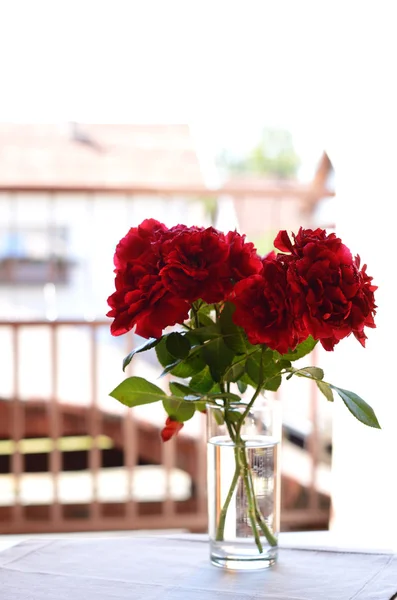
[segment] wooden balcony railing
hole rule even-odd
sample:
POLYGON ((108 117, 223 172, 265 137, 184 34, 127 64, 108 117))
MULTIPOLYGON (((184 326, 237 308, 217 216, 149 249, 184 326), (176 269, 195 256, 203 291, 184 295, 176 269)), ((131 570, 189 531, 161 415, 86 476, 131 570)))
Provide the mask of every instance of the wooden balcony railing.
MULTIPOLYGON (((114 363, 131 349, 133 335, 125 336, 125 347, 110 337, 107 321, 77 321, 0 322, 1 348, 9 348, 3 359, 3 372, 8 375, 0 386, 0 533, 176 528, 202 532, 206 530, 206 454, 203 416, 196 415, 193 423, 166 445, 161 442, 159 433, 164 418, 162 407, 150 404, 150 410, 127 410, 108 396, 112 377, 117 384, 123 374, 108 362, 111 355, 114 363), (89 367, 76 372, 76 365, 82 363, 89 367)), ((319 448, 316 414, 317 395, 312 392, 312 427, 307 450, 302 451, 310 470, 310 480, 303 485, 284 469, 283 484, 285 499, 281 517, 283 529, 327 527, 329 512, 326 495, 320 493, 317 483, 319 448), (308 500, 305 506, 296 508, 293 501, 304 487, 308 500)), ((146 367, 141 363, 136 367, 137 372, 146 367)))
MULTIPOLYGON (((62 225, 74 240, 65 250, 73 283, 55 278, 52 257, 48 271, 40 285, 26 286, 26 276, 11 274, 10 265, 0 273, 2 288, 2 314, 13 318, 0 321, 0 346, 2 373, 0 380, 0 533, 170 528, 206 531, 206 458, 203 417, 197 416, 185 426, 176 439, 162 445, 159 433, 164 420, 162 407, 154 405, 128 410, 107 395, 120 380, 122 359, 132 348, 135 337, 111 338, 108 321, 91 320, 103 312, 104 282, 102 264, 111 272, 111 250, 131 218, 143 213, 147 216, 196 219, 197 214, 208 225, 214 217, 207 209, 215 197, 227 221, 231 211, 252 242, 259 236, 266 247, 277 229, 310 224, 310 209, 319 198, 333 195, 319 182, 304 186, 293 181, 261 186, 227 186, 214 190, 206 188, 131 188, 115 185, 104 187, 7 185, 0 189, 2 228, 12 234, 40 225, 47 231, 47 251, 54 249, 53 230, 62 225), (65 306, 74 308, 69 314, 85 315, 88 319, 58 320, 59 314, 65 314, 65 306), (198 202, 204 203, 206 210, 196 211, 198 202), (39 313, 43 320, 32 320, 39 313)), ((286 426, 283 462, 281 522, 284 529, 327 528, 329 514, 329 489, 323 482, 324 466, 320 460, 322 450, 317 416, 317 393, 314 387, 310 393, 310 426, 301 447, 291 443, 286 426)), ((159 375, 150 361, 139 358, 129 369, 149 377, 159 375)), ((4 260, 10 257, 2 248, 4 260)))

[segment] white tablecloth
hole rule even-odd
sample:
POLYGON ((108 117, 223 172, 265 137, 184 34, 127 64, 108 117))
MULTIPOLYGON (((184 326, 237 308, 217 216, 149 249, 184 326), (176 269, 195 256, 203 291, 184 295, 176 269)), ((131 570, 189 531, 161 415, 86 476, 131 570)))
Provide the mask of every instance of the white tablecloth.
POLYGON ((182 537, 178 538, 152 537, 134 537, 46 539, 38 538, 25 541, 0 553, 0 600, 235 600, 389 600, 397 591, 397 555, 388 553, 372 553, 305 549, 301 548, 281 548, 277 565, 262 572, 228 572, 210 565, 208 557, 208 542, 201 537, 182 537))

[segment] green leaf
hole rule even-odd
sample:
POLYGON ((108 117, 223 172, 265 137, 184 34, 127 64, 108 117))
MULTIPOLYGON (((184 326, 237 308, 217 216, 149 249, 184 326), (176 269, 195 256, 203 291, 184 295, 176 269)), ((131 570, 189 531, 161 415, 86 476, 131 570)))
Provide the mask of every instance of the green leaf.
POLYGON ((229 409, 226 414, 227 420, 230 422, 239 423, 242 419, 242 413, 238 410, 229 409))
POLYGON ((262 351, 260 348, 248 357, 246 364, 246 371, 252 382, 256 385, 262 384, 261 383, 260 379, 268 378, 268 379, 280 372, 280 368, 274 359, 274 354, 272 350, 268 350, 262 351), (261 371, 261 359, 262 361, 262 374, 261 371))
POLYGON ((190 351, 191 347, 190 341, 183 335, 177 332, 172 332, 167 336, 166 343, 166 348, 169 353, 176 358, 183 359, 187 357, 190 351))
POLYGON ((206 365, 202 353, 201 348, 197 348, 192 350, 187 358, 178 362, 170 371, 174 376, 182 378, 187 378, 192 376, 200 372, 204 369, 206 365))
POLYGON ((270 391, 276 392, 279 388, 281 384, 282 380, 282 378, 280 374, 279 374, 269 379, 267 379, 264 383, 263 388, 270 391))
POLYGON ((187 395, 194 393, 194 390, 193 390, 189 387, 178 382, 170 382, 169 386, 171 393, 175 396, 181 397, 185 397, 187 395))
POLYGON ((172 372, 173 370, 174 369, 181 364, 182 360, 181 359, 177 359, 176 361, 172 363, 165 367, 160 376, 160 378, 172 372))
POLYGON ((259 381, 260 377, 260 369, 261 351, 259 348, 255 353, 251 354, 248 358, 245 365, 245 369, 252 382, 257 385, 261 382, 259 381))
POLYGON ((219 320, 221 331, 224 336, 224 343, 236 354, 246 354, 246 336, 242 328, 238 327, 232 320, 232 316, 235 310, 235 306, 231 302, 226 302, 221 312, 219 320))
POLYGON ((264 377, 268 379, 280 373, 280 372, 283 368, 281 361, 280 361, 273 360, 266 365, 265 365, 263 369, 263 373, 264 377))
POLYGON ((155 348, 157 358, 162 367, 167 367, 175 362, 175 358, 167 349, 166 341, 168 336, 163 336, 160 341, 160 342, 155 348))
MULTIPOLYGON (((211 325, 194 329, 191 333, 201 342, 204 342, 208 340, 216 338, 220 335, 220 331, 219 326, 211 321, 211 325)), ((189 334, 190 336, 190 331, 189 334)))
POLYGON ((249 386, 256 388, 258 384, 255 383, 249 376, 247 372, 246 371, 240 379, 241 382, 246 385, 249 386))
POLYGON ((222 425, 224 424, 224 412, 222 409, 218 408, 214 408, 213 410, 212 408, 212 414, 215 419, 216 423, 221 426, 222 425))
POLYGON ((202 411, 200 412, 206 411, 206 407, 207 405, 205 401, 199 401, 195 402, 196 411, 202 411))
POLYGON ((208 392, 213 388, 214 384, 208 365, 201 372, 197 374, 192 377, 189 383, 189 387, 195 391, 199 393, 204 394, 208 392))
POLYGON ((212 378, 216 382, 220 381, 226 369, 232 362, 235 355, 233 351, 226 346, 222 338, 217 338, 204 345, 203 354, 205 361, 209 367, 212 378))
MULTIPOLYGON (((201 326, 210 326, 214 324, 214 322, 211 318, 211 314, 214 310, 213 305, 209 305, 201 300, 199 300, 194 303, 197 313, 197 317, 201 326), (197 311, 197 306, 199 307, 197 311)), ((196 323, 193 312, 192 310, 190 314, 191 322, 191 326, 196 327, 196 323)))
POLYGON ((225 381, 232 382, 236 382, 242 377, 245 372, 245 364, 242 362, 240 362, 233 365, 233 363, 227 370, 224 377, 225 381))
POLYGON ((180 422, 186 421, 192 418, 195 412, 196 408, 193 402, 187 402, 183 400, 178 400, 167 398, 163 398, 163 404, 164 408, 169 416, 170 417, 180 422))
POLYGON ((237 382, 237 386, 241 394, 244 394, 247 389, 248 386, 246 382, 240 380, 238 381, 237 382))
POLYGON ((319 388, 320 392, 321 391, 328 401, 333 402, 334 399, 332 390, 329 384, 325 382, 316 380, 317 387, 319 388))
POLYGON ((294 361, 304 357, 312 351, 318 342, 312 336, 308 336, 306 340, 300 343, 293 352, 280 355, 283 359, 288 359, 286 360, 294 361))
POLYGON ((338 393, 349 410, 359 421, 368 426, 380 429, 380 426, 376 416, 373 410, 363 399, 353 392, 339 388, 331 384, 329 386, 338 393))
POLYGON ((225 371, 224 376, 225 381, 238 381, 234 377, 240 367, 242 367, 240 378, 244 375, 245 370, 245 366, 247 358, 246 356, 240 356, 235 356, 231 364, 227 367, 225 371))
POLYGON ((214 322, 208 314, 201 309, 200 310, 198 314, 199 324, 205 327, 208 326, 213 326, 214 324, 214 322))
POLYGON ((294 370, 294 375, 298 376, 299 377, 306 377, 308 376, 313 379, 318 380, 322 380, 324 377, 324 372, 321 368, 309 366, 309 367, 302 368, 295 371, 294 370))
POLYGON ((164 398, 166 394, 162 389, 140 377, 134 376, 126 379, 113 390, 109 395, 113 397, 126 406, 131 407, 155 402, 164 398))
POLYGON ((149 350, 153 348, 159 344, 162 338, 151 338, 144 343, 138 347, 134 349, 124 358, 123 363, 123 371, 125 371, 125 369, 130 363, 132 359, 135 354, 143 352, 149 350))
POLYGON ((241 400, 240 396, 236 394, 229 392, 216 392, 207 394, 208 399, 227 399, 233 402, 240 402, 241 400))
POLYGON ((285 359, 281 359, 277 361, 278 367, 279 365, 280 370, 287 369, 291 367, 291 361, 285 359))
POLYGON ((191 329, 192 330, 187 330, 184 334, 185 336, 189 341, 192 348, 195 346, 196 346, 200 345, 200 341, 198 337, 198 336, 195 335, 195 330, 191 329))

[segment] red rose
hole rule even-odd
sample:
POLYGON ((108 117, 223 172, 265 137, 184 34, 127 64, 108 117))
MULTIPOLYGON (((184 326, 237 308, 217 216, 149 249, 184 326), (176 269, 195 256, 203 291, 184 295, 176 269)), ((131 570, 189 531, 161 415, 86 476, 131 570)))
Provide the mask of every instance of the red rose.
MULTIPOLYGON (((362 269, 358 271, 360 285, 358 291, 352 299, 352 309, 350 317, 352 324, 352 331, 357 340, 365 347, 365 341, 367 337, 363 331, 365 327, 375 328, 374 316, 376 313, 376 307, 374 299, 374 293, 378 287, 371 284, 373 278, 367 275, 366 271, 367 265, 363 265, 362 269)), ((356 269, 360 269, 360 258, 358 255, 355 260, 356 269)))
POLYGON ((303 331, 298 331, 295 325, 289 299, 289 291, 287 281, 287 268, 272 252, 263 261, 263 272, 242 280, 235 285, 231 298, 236 307, 233 317, 234 322, 245 330, 251 344, 266 344, 270 348, 283 354, 294 349, 298 343, 307 337, 308 333, 303 331))
POLYGON ((146 219, 138 227, 130 229, 117 245, 114 258, 114 263, 116 270, 122 270, 128 268, 136 268, 140 265, 155 267, 158 256, 158 245, 167 229, 165 225, 154 219, 146 219))
MULTIPOLYGON (((342 241, 333 233, 327 234, 325 230, 318 228, 314 231, 310 229, 303 229, 302 226, 299 230, 298 234, 292 234, 294 239, 294 243, 292 243, 288 234, 285 230, 281 230, 277 235, 274 241, 274 246, 278 249, 283 252, 289 253, 297 257, 301 257, 303 253, 308 251, 307 247, 311 244, 317 244, 320 242, 325 242, 329 245, 335 242, 339 243, 342 241)), ((344 247, 347 251, 348 255, 351 259, 351 254, 345 245, 344 247)))
POLYGON ((332 350, 339 341, 352 333, 364 346, 366 337, 363 330, 365 326, 375 327, 373 318, 375 311, 374 292, 377 288, 371 284, 372 278, 367 276, 365 266, 359 271, 360 263, 358 257, 354 261, 350 251, 334 233, 327 235, 324 230, 305 230, 301 228, 292 243, 286 231, 281 231, 276 238, 275 247, 291 255, 279 255, 280 260, 286 264, 288 282, 291 288, 291 300, 296 319, 301 319, 304 326, 313 337, 319 340, 326 350, 332 350))
POLYGON ((241 235, 235 231, 231 231, 226 236, 226 240, 229 246, 229 262, 230 276, 233 281, 237 282, 247 277, 261 272, 263 268, 262 265, 262 261, 252 242, 245 242, 245 235, 241 235))
POLYGON ((111 333, 116 336, 124 334, 135 326, 137 334, 144 337, 161 337, 164 328, 182 322, 188 317, 189 305, 184 301, 174 296, 164 287, 159 273, 161 257, 160 250, 163 238, 167 231, 164 225, 153 219, 148 219, 136 228, 131 228, 127 234, 117 245, 114 260, 116 268, 115 286, 116 290, 108 299, 108 303, 111 309, 106 315, 114 319, 111 328, 111 333))
POLYGON ((174 295, 187 301, 192 302, 200 298, 209 303, 215 303, 223 300, 232 286, 229 275, 227 262, 229 254, 229 247, 224 234, 211 227, 205 229, 191 228, 182 228, 163 243, 162 250, 163 267, 160 274, 165 288, 174 295))
POLYGON ((161 430, 161 437, 164 443, 173 437, 173 436, 177 435, 179 431, 183 428, 184 424, 175 420, 170 417, 166 419, 165 427, 161 430))

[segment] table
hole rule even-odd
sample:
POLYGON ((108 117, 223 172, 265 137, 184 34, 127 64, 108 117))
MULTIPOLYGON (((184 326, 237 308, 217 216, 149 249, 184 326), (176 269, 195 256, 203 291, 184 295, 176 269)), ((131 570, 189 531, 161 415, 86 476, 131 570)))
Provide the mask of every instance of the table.
POLYGON ((397 591, 397 554, 386 551, 363 552, 322 548, 313 544, 300 547, 286 543, 290 538, 283 536, 278 563, 273 568, 259 572, 228 572, 212 566, 208 559, 208 544, 205 536, 181 535, 173 537, 87 537, 49 538, 39 537, 26 540, 0 553, 0 600, 223 600, 390 600, 397 591))

